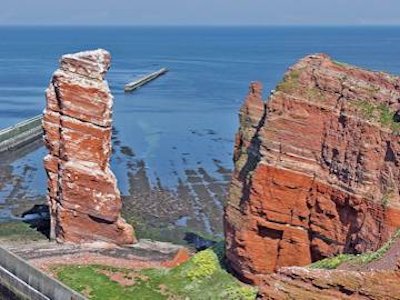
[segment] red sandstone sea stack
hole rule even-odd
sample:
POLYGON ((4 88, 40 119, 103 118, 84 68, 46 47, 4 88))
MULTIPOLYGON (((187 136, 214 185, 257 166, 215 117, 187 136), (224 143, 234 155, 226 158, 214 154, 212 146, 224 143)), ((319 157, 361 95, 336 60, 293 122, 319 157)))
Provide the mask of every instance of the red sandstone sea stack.
POLYGON ((107 82, 104 78, 110 66, 111 56, 107 51, 100 49, 93 51, 88 51, 65 55, 61 58, 60 67, 53 75, 50 85, 46 92, 47 104, 44 114, 43 126, 45 143, 50 153, 44 159, 45 167, 48 177, 48 202, 50 207, 51 221, 51 238, 61 242, 72 242, 76 243, 102 241, 119 244, 132 244, 135 240, 132 227, 120 217, 122 204, 115 177, 110 169, 109 162, 111 150, 112 109, 113 99, 107 82))
MULTIPOLYGON (((225 213, 226 254, 228 262, 234 272, 247 281, 263 285, 269 280, 277 285, 285 278, 290 278, 289 271, 280 271, 281 277, 275 280, 264 276, 287 266, 304 266, 321 259, 343 253, 360 253, 376 250, 383 245, 400 226, 400 117, 400 78, 383 73, 368 71, 333 61, 326 55, 319 54, 306 57, 289 69, 283 80, 271 94, 267 101, 263 101, 260 83, 253 83, 248 96, 240 112, 240 128, 237 134, 234 157, 235 167, 225 213)), ((290 294, 282 292, 275 299, 312 299, 305 297, 284 298, 290 294)), ((366 280, 357 280, 360 285, 376 275, 371 275, 366 280)), ((327 276, 312 273, 317 279, 327 276)), ((291 276, 300 277, 301 270, 291 276)))

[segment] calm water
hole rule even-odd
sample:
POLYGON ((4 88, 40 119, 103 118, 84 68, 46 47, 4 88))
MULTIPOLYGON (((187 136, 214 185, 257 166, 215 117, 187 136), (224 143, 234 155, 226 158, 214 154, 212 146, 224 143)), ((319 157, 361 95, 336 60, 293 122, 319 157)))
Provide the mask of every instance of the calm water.
MULTIPOLYGON (((230 169, 234 134, 237 128, 237 113, 250 81, 259 80, 263 82, 267 91, 273 88, 287 68, 304 55, 317 52, 326 52, 336 59, 372 69, 388 71, 396 74, 400 73, 400 27, 328 28, 109 28, 13 28, 2 27, 0 33, 0 128, 11 125, 18 121, 41 113, 45 103, 43 93, 61 54, 99 47, 107 49, 112 53, 113 59, 108 79, 115 98, 114 111, 114 154, 112 160, 112 167, 117 176, 123 194, 129 196, 144 182, 148 185, 146 192, 154 188, 171 192, 178 189, 179 185, 193 179, 188 189, 194 200, 194 206, 203 217, 193 221, 192 227, 199 222, 205 223, 196 229, 215 233, 221 231, 206 219, 213 212, 202 207, 202 192, 196 191, 196 182, 201 178, 199 186, 207 186, 210 182, 220 186, 219 192, 214 190, 208 192, 209 201, 213 201, 219 217, 230 169), (160 68, 167 67, 171 70, 168 74, 132 94, 124 94, 122 90, 123 85, 137 76, 160 68)), ((41 161, 46 151, 41 147, 22 157, 3 160, 0 190, 0 219, 9 218, 29 208, 30 201, 42 202, 46 187, 45 176, 41 161)), ((191 217, 182 212, 166 222, 178 226, 186 226, 191 217)), ((148 201, 162 201, 153 194, 148 201)), ((143 218, 160 217, 144 213, 143 218)), ((138 202, 141 198, 139 192, 135 198, 138 202)))

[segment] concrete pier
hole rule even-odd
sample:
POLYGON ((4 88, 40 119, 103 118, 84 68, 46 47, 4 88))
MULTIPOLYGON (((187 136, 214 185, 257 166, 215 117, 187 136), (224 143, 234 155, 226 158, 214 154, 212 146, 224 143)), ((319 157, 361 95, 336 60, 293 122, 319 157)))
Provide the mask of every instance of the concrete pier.
POLYGON ((43 134, 42 123, 42 114, 34 117, 27 120, 21 122, 13 126, 0 130, 0 153, 18 148, 41 138, 43 134))
POLYGON ((124 88, 125 92, 129 92, 133 91, 146 84, 152 81, 168 72, 168 69, 164 68, 161 69, 148 75, 147 75, 137 80, 127 84, 124 88))

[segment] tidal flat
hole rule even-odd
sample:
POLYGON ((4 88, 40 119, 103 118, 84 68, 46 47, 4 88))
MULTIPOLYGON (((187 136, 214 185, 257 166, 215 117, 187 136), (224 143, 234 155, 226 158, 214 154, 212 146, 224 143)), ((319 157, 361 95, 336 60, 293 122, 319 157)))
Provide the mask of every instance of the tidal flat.
MULTIPOLYGON (((61 54, 102 47, 110 51, 113 57, 108 79, 114 99, 114 119, 112 169, 117 177, 124 203, 124 217, 135 225, 139 236, 184 243, 195 240, 198 246, 207 245, 222 237, 222 211, 233 165, 232 158, 234 139, 238 124, 237 113, 251 81, 258 80, 264 83, 264 95, 274 88, 287 68, 303 55, 324 51, 341 61, 346 61, 371 69, 383 70, 396 74, 400 73, 399 54, 399 30, 395 28, 277 28, 261 27, 239 28, 111 28, 107 27, 89 28, 76 27, 44 28, 9 28, 0 28, 0 35, 3 46, 0 52, 0 129, 41 113, 45 104, 44 92, 61 54), (171 72, 131 94, 123 93, 123 84, 162 67, 168 67, 171 72)), ((21 219, 25 220, 43 217, 47 183, 42 161, 47 152, 40 143, 0 157, 0 222, 21 219)))

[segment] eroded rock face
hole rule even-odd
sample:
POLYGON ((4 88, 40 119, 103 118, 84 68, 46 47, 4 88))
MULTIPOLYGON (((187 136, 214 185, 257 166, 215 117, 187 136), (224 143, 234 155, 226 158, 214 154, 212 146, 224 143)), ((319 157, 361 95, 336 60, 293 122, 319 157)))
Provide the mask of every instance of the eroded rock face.
POLYGON ((262 299, 277 300, 285 299, 308 300, 312 299, 331 300, 373 300, 396 300, 400 299, 400 272, 392 270, 380 270, 368 272, 347 271, 337 270, 314 270, 298 267, 291 267, 289 268, 283 268, 276 273, 264 277, 261 285, 260 292, 262 299))
POLYGON ((71 242, 78 243, 96 241, 104 241, 119 244, 130 244, 135 241, 132 227, 125 222, 120 216, 122 204, 115 177, 110 169, 109 164, 111 149, 111 131, 113 98, 104 77, 110 66, 110 55, 106 50, 97 50, 65 55, 61 58, 60 67, 54 74, 49 87, 46 91, 47 105, 44 112, 43 126, 45 133, 44 140, 50 153, 45 157, 44 162, 48 177, 48 199, 51 216, 51 237, 60 242, 71 242))
POLYGON ((248 96, 240 112, 240 128, 237 134, 234 156, 235 167, 225 213, 225 223, 227 258, 231 267, 242 279, 257 283, 259 275, 267 274, 286 266, 303 266, 320 259, 342 253, 358 253, 378 249, 400 225, 400 136, 400 123, 397 117, 400 106, 400 78, 377 72, 372 72, 335 62, 325 55, 307 56, 289 69, 282 81, 266 102, 262 99, 260 83, 253 83, 248 96))

